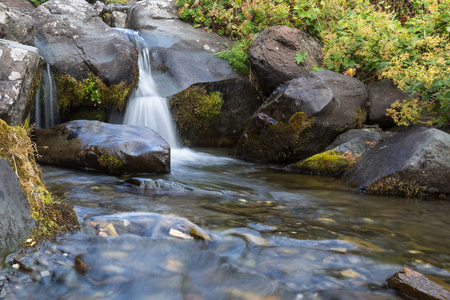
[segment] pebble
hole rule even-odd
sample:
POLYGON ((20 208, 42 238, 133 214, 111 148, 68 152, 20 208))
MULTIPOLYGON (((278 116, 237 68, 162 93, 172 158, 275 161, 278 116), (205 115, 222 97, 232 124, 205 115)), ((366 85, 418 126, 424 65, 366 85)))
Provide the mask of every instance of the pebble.
POLYGON ((13 269, 18 270, 20 269, 20 265, 16 263, 17 264, 13 264, 12 267, 13 269))
POLYGON ((45 277, 50 276, 50 271, 48 270, 43 270, 45 271, 41 271, 40 273, 42 277, 45 277))

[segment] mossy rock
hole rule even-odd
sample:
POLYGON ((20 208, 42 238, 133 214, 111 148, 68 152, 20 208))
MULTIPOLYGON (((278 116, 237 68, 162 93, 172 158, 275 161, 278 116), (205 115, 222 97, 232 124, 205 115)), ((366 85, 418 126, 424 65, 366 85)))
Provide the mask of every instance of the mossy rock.
POLYGON ((102 122, 106 122, 108 117, 108 111, 105 109, 101 109, 94 107, 82 107, 80 108, 75 108, 66 114, 66 121, 81 120, 97 120, 102 122))
MULTIPOLYGON (((296 112, 291 117, 286 125, 282 122, 276 122, 270 125, 266 128, 259 128, 256 130, 250 130, 242 135, 231 154, 235 156, 253 161, 266 162, 283 162, 297 151, 302 148, 304 141, 309 141, 312 134, 309 129, 314 125, 314 117, 308 116, 302 112, 296 112)), ((265 119, 262 114, 260 119, 265 119)))
MULTIPOLYGON (((89 78, 85 79, 80 82, 69 75, 64 75, 56 73, 55 78, 57 88, 58 106, 62 121, 67 121, 71 119, 70 115, 73 108, 88 108, 106 111, 110 109, 114 109, 120 111, 124 111, 128 99, 138 79, 138 75, 136 73, 132 84, 127 86, 123 81, 119 84, 108 86, 98 77, 90 72, 89 78)), ((94 119, 97 120, 104 121, 100 119, 94 119)))
POLYGON ((102 155, 98 158, 98 162, 103 170, 104 170, 112 174, 122 174, 123 172, 124 166, 121 160, 115 156, 111 155, 102 155))
POLYGON ((180 136, 184 138, 184 143, 189 144, 190 137, 197 137, 208 131, 211 124, 217 116, 221 113, 221 109, 223 102, 222 96, 220 92, 212 92, 208 93, 203 87, 196 86, 192 86, 171 97, 169 104, 170 109, 173 115, 174 121, 179 132, 180 136))
POLYGON ((397 178, 389 176, 384 177, 379 179, 369 185, 363 189, 364 191, 372 194, 385 195, 397 195, 411 197, 421 197, 426 191, 427 187, 419 184, 418 182, 406 179, 397 178))
POLYGON ((36 225, 32 230, 34 237, 32 238, 36 241, 54 236, 62 232, 73 230, 79 227, 77 216, 73 208, 68 205, 58 202, 45 186, 42 178, 42 174, 36 163, 35 158, 36 149, 34 143, 29 139, 30 129, 27 125, 22 127, 18 126, 12 127, 7 125, 4 121, 0 119, 0 157, 9 160, 13 169, 18 176, 21 185, 32 211, 32 218, 36 221, 36 225))
POLYGON ((303 173, 314 175, 328 176, 332 176, 337 177, 342 175, 348 170, 355 166, 356 162, 357 161, 346 159, 339 151, 330 150, 319 154, 317 154, 298 163, 289 166, 286 168, 293 170, 303 173))

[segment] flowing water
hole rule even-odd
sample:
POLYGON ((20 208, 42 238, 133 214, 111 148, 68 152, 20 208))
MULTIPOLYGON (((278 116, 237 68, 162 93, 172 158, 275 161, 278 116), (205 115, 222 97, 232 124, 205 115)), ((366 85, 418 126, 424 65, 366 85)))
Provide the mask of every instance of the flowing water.
POLYGON ((78 171, 52 167, 42 167, 45 182, 53 193, 74 207, 83 226, 81 232, 63 236, 35 251, 19 254, 13 253, 6 258, 7 267, 2 271, 9 276, 0 295, 10 299, 272 299, 402 299, 386 286, 386 279, 405 266, 450 282, 450 240, 448 236, 450 203, 444 201, 372 196, 358 193, 337 179, 286 173, 280 167, 248 163, 228 157, 226 151, 218 149, 187 149, 178 147, 171 126, 165 99, 158 96, 151 75, 148 51, 144 49, 139 61, 141 70, 139 87, 132 97, 125 118, 127 124, 140 124, 157 130, 172 146, 171 174, 154 176, 110 176, 88 171, 78 171), (20 266, 20 271, 13 271, 12 265, 20 266))
POLYGON ((44 128, 48 128, 60 123, 59 122, 59 118, 57 102, 57 94, 55 81, 49 64, 47 63, 45 68, 42 71, 42 78, 41 85, 36 95, 35 102, 35 121, 37 129, 44 128))

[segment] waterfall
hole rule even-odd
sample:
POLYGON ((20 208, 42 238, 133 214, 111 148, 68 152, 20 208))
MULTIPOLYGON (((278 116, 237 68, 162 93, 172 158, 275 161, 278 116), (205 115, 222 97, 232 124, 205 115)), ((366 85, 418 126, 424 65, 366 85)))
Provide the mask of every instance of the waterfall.
POLYGON ((173 148, 177 148, 178 145, 175 128, 173 122, 166 99, 159 96, 156 87, 155 82, 152 76, 149 48, 143 48, 140 52, 138 63, 139 67, 139 81, 138 88, 133 92, 128 103, 123 123, 129 125, 135 125, 144 126, 150 128, 156 132, 173 148))
POLYGON ((53 126, 59 123, 59 119, 57 101, 57 94, 55 81, 49 64, 48 63, 42 72, 42 78, 41 85, 36 95, 35 104, 35 116, 36 128, 48 128, 53 126))

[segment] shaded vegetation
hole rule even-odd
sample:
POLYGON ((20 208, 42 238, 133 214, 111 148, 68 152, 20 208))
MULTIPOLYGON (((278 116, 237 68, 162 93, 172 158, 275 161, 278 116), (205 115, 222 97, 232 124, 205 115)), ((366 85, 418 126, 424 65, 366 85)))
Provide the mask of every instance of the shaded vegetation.
POLYGON ((308 0, 234 0, 178 0, 180 18, 186 21, 190 21, 196 26, 225 35, 238 41, 231 47, 218 55, 229 60, 232 67, 244 73, 250 73, 247 52, 255 35, 272 26, 283 25, 302 29, 319 37, 324 44, 324 67, 337 72, 343 72, 349 69, 356 70, 356 76, 364 82, 385 78, 392 79, 399 88, 411 94, 409 99, 397 102, 389 112, 397 124, 406 125, 423 121, 430 125, 435 123, 442 124, 450 120, 450 0, 433 1, 389 0, 385 1, 371 0, 334 0, 330 1, 308 0), (429 116, 424 121, 423 116, 429 116))
POLYGON ((20 183, 32 210, 32 217, 36 222, 36 226, 32 230, 34 236, 33 239, 37 241, 51 237, 61 232, 72 230, 78 227, 78 221, 76 213, 70 205, 59 203, 46 188, 42 179, 42 174, 36 163, 35 159, 36 147, 29 137, 31 129, 27 123, 22 127, 18 126, 14 127, 8 126, 4 121, 0 119, 0 157, 9 160, 13 169, 16 173, 19 179, 20 183))

